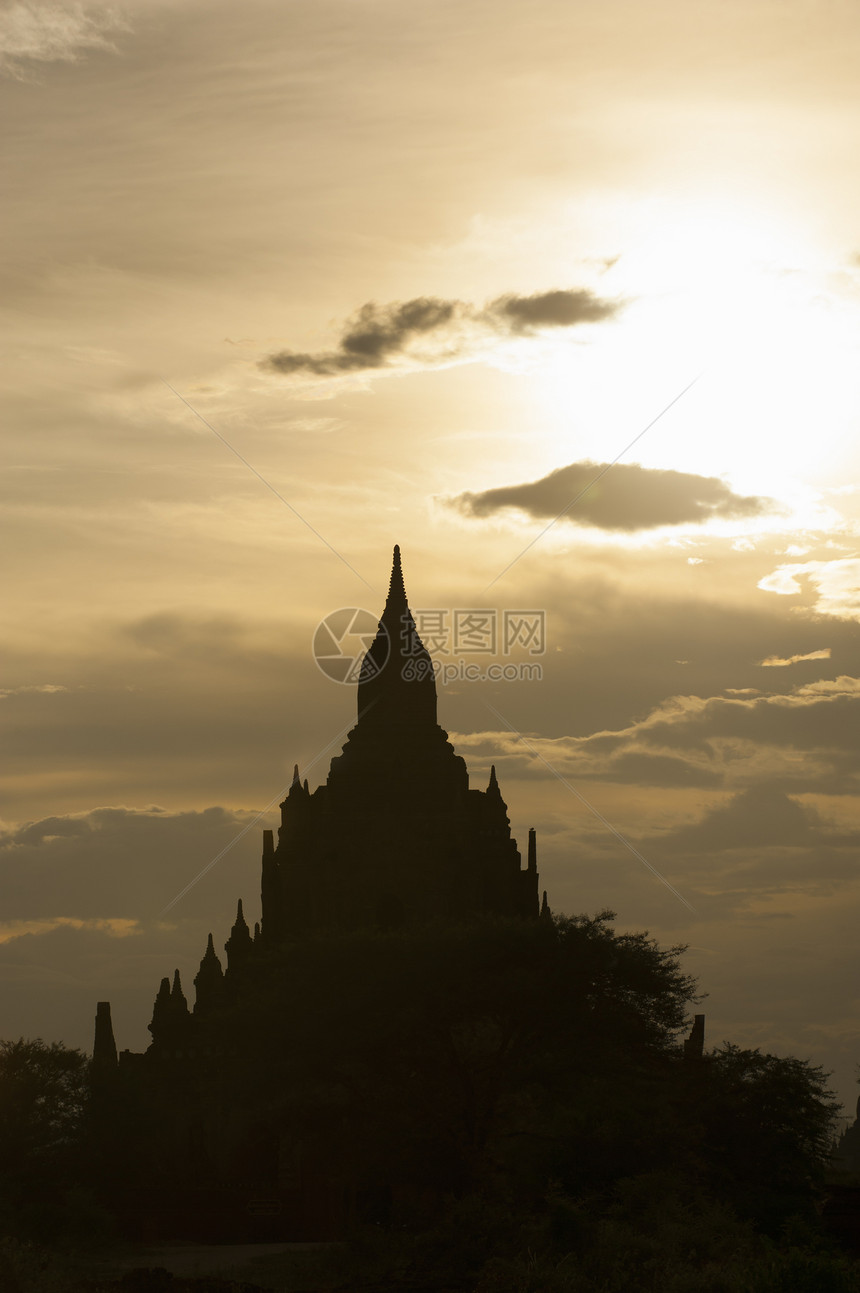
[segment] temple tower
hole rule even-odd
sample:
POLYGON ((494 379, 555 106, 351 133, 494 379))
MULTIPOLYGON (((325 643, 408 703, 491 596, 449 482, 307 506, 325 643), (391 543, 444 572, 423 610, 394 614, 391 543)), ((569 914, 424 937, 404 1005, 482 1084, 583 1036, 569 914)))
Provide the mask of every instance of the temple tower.
POLYGON ((523 870, 494 768, 486 790, 470 789, 466 763, 455 752, 437 718, 437 694, 432 660, 420 637, 408 603, 399 547, 395 547, 387 600, 359 676, 356 723, 331 766, 326 783, 311 793, 296 767, 290 789, 282 805, 277 847, 270 832, 264 834, 262 893, 264 942, 273 943, 319 930, 380 927, 467 918, 484 913, 527 917, 538 916, 538 881, 533 842, 527 868, 523 870))

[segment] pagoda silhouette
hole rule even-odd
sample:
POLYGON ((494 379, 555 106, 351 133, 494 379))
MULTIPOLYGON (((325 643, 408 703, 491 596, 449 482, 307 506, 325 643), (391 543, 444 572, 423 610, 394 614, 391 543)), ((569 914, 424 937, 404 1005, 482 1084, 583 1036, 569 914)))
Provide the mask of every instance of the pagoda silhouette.
POLYGON ((153 1039, 145 1053, 116 1052, 108 1002, 98 1003, 92 1068, 97 1130, 115 1175, 123 1159, 121 1123, 147 1120, 129 1109, 149 1110, 152 1125, 178 1145, 186 1161, 213 1162, 221 1130, 201 1127, 198 1110, 207 1070, 242 1047, 223 1020, 242 1018, 278 955, 314 940, 349 937, 368 930, 400 936, 487 919, 531 921, 549 913, 545 892, 539 904, 535 830, 530 830, 525 867, 514 838, 494 767, 485 790, 470 788, 468 769, 437 721, 437 694, 432 660, 418 633, 406 596, 399 547, 395 547, 387 601, 358 676, 357 719, 323 784, 312 792, 296 766, 291 786, 282 804, 279 832, 263 831, 260 922, 249 928, 241 899, 225 949, 228 964, 222 965, 211 933, 195 979, 195 1005, 189 1009, 178 971, 161 981, 149 1029, 153 1039))
POLYGON ((419 636, 406 598, 399 547, 395 547, 389 592, 376 635, 364 659, 358 685, 358 719, 339 756, 333 759, 326 783, 311 793, 296 767, 292 785, 281 807, 282 819, 276 846, 272 831, 264 832, 261 936, 264 943, 320 930, 410 924, 469 918, 481 914, 530 917, 538 915, 538 885, 534 832, 530 833, 528 866, 523 868, 493 767, 486 790, 469 789, 469 772, 437 722, 437 695, 432 661, 419 636))

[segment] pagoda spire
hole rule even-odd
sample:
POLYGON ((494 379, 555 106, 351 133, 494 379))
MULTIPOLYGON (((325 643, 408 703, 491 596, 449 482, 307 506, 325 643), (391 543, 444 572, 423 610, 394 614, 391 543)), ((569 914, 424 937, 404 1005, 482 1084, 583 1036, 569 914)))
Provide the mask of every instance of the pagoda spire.
POLYGON ((223 972, 220 960, 215 952, 212 933, 208 937, 208 944, 197 974, 194 979, 196 994, 194 1013, 198 1015, 217 1003, 223 983, 223 972))
POLYGON ((245 963, 253 947, 253 942, 250 931, 244 916, 242 899, 238 899, 237 915, 229 937, 225 944, 228 960, 228 972, 241 968, 245 963))
POLYGON ((300 777, 298 764, 295 764, 292 779, 288 793, 288 799, 294 799, 302 793, 302 785, 300 777))
POLYGON ((401 561, 401 554, 399 545, 395 545, 393 551, 392 569, 389 584, 389 589, 382 618, 399 617, 408 610, 408 602, 406 594, 401 561))
POLYGON ((371 726, 436 726, 436 688, 432 660, 418 633, 407 599, 399 545, 395 545, 387 600, 381 615, 377 634, 364 657, 358 685, 358 710, 360 723, 367 716, 371 726))
POLYGON ((163 976, 154 1004, 152 1020, 148 1027, 153 1036, 153 1040, 158 1040, 163 1033, 166 1022, 169 1027, 170 1011, 170 979, 163 976))
POLYGON ((175 1028, 183 1028, 190 1015, 187 1000, 182 989, 179 968, 175 969, 169 1001, 172 1021, 175 1028))
POLYGON ((175 1008, 181 1011, 183 1008, 187 1009, 187 1003, 181 985, 180 973, 179 968, 175 969, 171 993, 171 1001, 175 1004, 175 1008))
POLYGON ((100 1077, 116 1070, 118 1061, 116 1046, 112 1027, 110 1002, 98 1002, 95 1023, 95 1032, 92 1063, 93 1074, 100 1077))
POLYGON ((178 968, 174 974, 172 990, 170 979, 166 977, 162 979, 154 1005, 152 1021, 148 1027, 152 1035, 154 1044, 163 1045, 180 1045, 186 1036, 190 1018, 186 999, 182 990, 178 968))

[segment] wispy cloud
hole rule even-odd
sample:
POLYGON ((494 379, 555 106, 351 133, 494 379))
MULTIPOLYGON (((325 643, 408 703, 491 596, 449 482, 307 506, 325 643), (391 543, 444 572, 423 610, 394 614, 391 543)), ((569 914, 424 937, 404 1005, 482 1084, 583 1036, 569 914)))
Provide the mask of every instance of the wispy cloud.
POLYGON ((47 684, 41 684, 23 685, 12 688, 0 688, 0 700, 15 695, 42 694, 47 694, 62 693, 68 691, 68 688, 62 685, 45 683, 47 684))
POLYGON ((111 9, 86 7, 82 4, 38 4, 31 1, 13 4, 0 11, 0 71, 21 80, 29 79, 33 64, 77 61, 87 50, 114 50, 115 46, 108 37, 109 32, 128 29, 126 23, 111 9))
POLYGON ((611 474, 607 474, 608 465, 582 460, 554 471, 539 480, 476 492, 466 492, 444 501, 467 516, 481 519, 513 508, 537 519, 560 516, 567 523, 615 531, 631 532, 666 525, 700 523, 715 518, 741 518, 759 515, 771 509, 771 500, 754 496, 739 496, 721 479, 662 469, 649 469, 637 464, 614 463, 611 474), (568 511, 572 499, 579 497, 577 508, 568 511))
POLYGON ((358 371, 377 370, 390 366, 400 357, 431 364, 472 357, 489 336, 520 337, 609 319, 621 308, 619 303, 600 298, 586 288, 573 289, 555 289, 531 295, 505 294, 480 307, 455 299, 420 297, 404 302, 381 305, 371 302, 364 304, 344 326, 335 350, 311 353, 286 350, 269 355, 259 363, 262 369, 286 375, 300 373, 318 376, 331 376, 358 371))
POLYGON ((30 920, 15 920, 10 922, 0 923, 0 945, 28 935, 39 936, 59 929, 88 930, 101 932, 112 938, 122 938, 142 933, 138 920, 124 918, 79 919, 70 917, 55 917, 50 919, 30 920))
POLYGON ((774 571, 760 580, 757 586, 762 590, 785 596, 800 594, 803 590, 801 580, 807 578, 817 591, 817 598, 811 610, 817 614, 852 620, 860 620, 860 557, 854 556, 848 558, 781 565, 774 571))
POLYGON ((758 662, 761 667, 786 667, 799 662, 826 659, 831 658, 831 647, 804 654, 798 654, 787 657, 772 655, 758 662))
MULTIPOLYGON (((667 698, 644 717, 619 730, 597 731, 587 736, 529 737, 532 742, 555 767, 571 778, 663 787, 740 790, 764 781, 783 790, 857 795, 857 756, 860 745, 860 679, 842 676, 796 686, 788 693, 762 693, 749 688, 722 696, 675 695, 667 698)), ((505 776, 530 776, 529 767, 515 743, 503 732, 452 734, 457 745, 479 752, 487 763, 504 761, 505 776)))

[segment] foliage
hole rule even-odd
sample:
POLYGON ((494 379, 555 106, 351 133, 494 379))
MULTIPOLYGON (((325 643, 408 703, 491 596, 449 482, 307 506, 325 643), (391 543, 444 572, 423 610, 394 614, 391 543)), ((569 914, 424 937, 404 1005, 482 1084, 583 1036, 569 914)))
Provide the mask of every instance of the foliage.
POLYGON ((594 918, 515 921, 318 937, 261 955, 233 978, 222 1009, 196 1020, 198 1055, 219 1057, 197 1065, 165 1060, 127 1070, 113 1090, 115 1125, 123 1127, 121 1174, 154 1193, 206 1182, 280 1182, 293 1171, 297 1190, 350 1201, 353 1221, 381 1224, 382 1251, 367 1246, 355 1261, 373 1282, 389 1262, 391 1280, 413 1277, 424 1287, 553 1293, 576 1289, 780 1293, 789 1289, 860 1293, 853 1270, 814 1241, 814 1216, 837 1105, 819 1068, 728 1045, 699 1059, 684 1056, 680 1043, 696 988, 680 967, 681 948, 662 949, 644 934, 618 934, 603 912, 594 918), (190 1127, 182 1155, 177 1140, 190 1127))
POLYGON ((696 986, 680 965, 681 948, 662 949, 644 934, 619 934, 611 926, 611 913, 533 922, 490 920, 466 926, 334 935, 285 946, 251 965, 228 1007, 200 1022, 199 1048, 230 1046, 197 1087, 173 1085, 157 1094, 161 1125, 140 1106, 141 1145, 130 1157, 158 1183, 166 1171, 198 1171, 192 1155, 176 1163, 174 1122, 186 1100, 201 1128, 214 1127, 223 1148, 228 1125, 235 1140, 213 1167, 224 1179, 275 1180, 279 1159, 322 1169, 332 1189, 352 1197, 355 1217, 420 1225, 434 1220, 445 1196, 505 1197, 512 1209, 533 1210, 553 1180, 572 1198, 586 1193, 609 1197, 621 1179, 659 1173, 680 1177, 704 1197, 717 1200, 774 1235, 789 1215, 810 1211, 816 1201, 836 1106, 820 1071, 804 1063, 728 1046, 697 1061, 684 1060, 680 1045, 696 986))
POLYGON ((29 1243, 10 1237, 0 1238, 0 1287, 6 1293, 68 1293, 69 1282, 52 1254, 29 1243))
POLYGON ((221 1101, 233 1108, 251 1092, 260 1121, 300 1128, 304 1153, 344 1174, 425 1190, 464 1190, 494 1168, 518 1136, 528 1135, 558 1107, 571 1108, 597 1087, 634 1107, 637 1103, 637 1079, 647 1088, 672 1054, 695 987, 678 963, 679 949, 662 950, 644 935, 616 935, 604 912, 597 917, 527 923, 494 921, 458 928, 434 928, 406 933, 365 933, 306 942, 279 951, 266 961, 232 1017, 212 1019, 213 1040, 220 1031, 238 1039, 237 1060, 221 1072, 221 1101))
POLYGON ((68 1048, 59 1043, 46 1044, 41 1039, 0 1042, 0 1159, 4 1172, 20 1180, 45 1177, 67 1167, 79 1143, 87 1092, 88 1059, 81 1051, 68 1048))
POLYGON ((0 1219, 15 1232, 42 1234, 55 1231, 62 1217, 69 1218, 87 1211, 87 1205, 79 1200, 80 1192, 72 1191, 70 1204, 65 1193, 80 1174, 85 1110, 88 1091, 88 1058, 81 1052, 56 1043, 23 1039, 0 1042, 0 1219))
POLYGON ((740 1214, 775 1233, 790 1214, 808 1212, 817 1199, 830 1160, 835 1122, 842 1106, 827 1088, 826 1074, 819 1068, 793 1057, 780 1057, 727 1044, 707 1056, 691 1088, 696 1104, 689 1139, 696 1137, 700 1172, 713 1191, 731 1199, 740 1214))
POLYGON ((736 1217, 729 1206, 693 1189, 685 1178, 658 1173, 620 1180, 609 1199, 550 1194, 543 1217, 536 1217, 526 1244, 490 1249, 471 1286, 476 1293, 625 1293, 635 1290, 650 1293, 860 1293, 860 1271, 850 1261, 810 1233, 802 1239, 770 1240, 736 1217))

